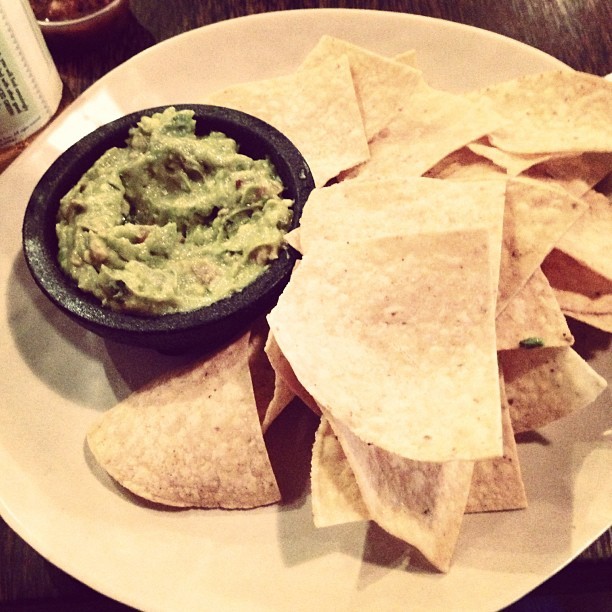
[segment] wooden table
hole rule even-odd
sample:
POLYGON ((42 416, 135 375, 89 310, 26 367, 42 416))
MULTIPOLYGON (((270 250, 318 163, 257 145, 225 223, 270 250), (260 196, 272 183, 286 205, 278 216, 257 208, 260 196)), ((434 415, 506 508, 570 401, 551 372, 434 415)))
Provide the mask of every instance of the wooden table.
MULTIPOLYGON (((413 13, 446 19, 487 29, 519 40, 555 56, 573 68, 599 75, 612 73, 612 40, 610 32, 612 21, 612 4, 607 0, 544 1, 540 0, 418 0, 392 1, 378 0, 347 2, 300 2, 255 0, 214 2, 203 0, 131 0, 130 11, 119 30, 102 41, 79 47, 52 45, 52 52, 66 89, 63 105, 67 104, 108 71, 137 53, 167 38, 196 27, 231 18, 261 12, 302 8, 364 8, 413 13)), ((46 561, 16 535, 0 520, 0 610, 121 610, 127 608, 89 589, 46 561)), ((516 610, 552 609, 557 610, 589 609, 604 610, 612 599, 612 543, 609 531, 575 561, 512 608, 516 610)))
POLYGON ((612 72, 612 40, 610 30, 612 19, 612 5, 604 0, 580 0, 549 2, 534 0, 516 0, 500 2, 493 0, 394 0, 298 2, 254 0, 217 2, 202 0, 175 0, 164 2, 153 0, 131 0, 130 6, 132 11, 123 30, 114 36, 111 44, 100 44, 75 53, 73 48, 53 48, 55 60, 68 91, 75 97, 111 69, 140 51, 160 41, 196 27, 240 16, 270 11, 304 8, 365 8, 418 14, 460 22, 496 32, 524 42, 556 57, 575 69, 603 76, 612 72))

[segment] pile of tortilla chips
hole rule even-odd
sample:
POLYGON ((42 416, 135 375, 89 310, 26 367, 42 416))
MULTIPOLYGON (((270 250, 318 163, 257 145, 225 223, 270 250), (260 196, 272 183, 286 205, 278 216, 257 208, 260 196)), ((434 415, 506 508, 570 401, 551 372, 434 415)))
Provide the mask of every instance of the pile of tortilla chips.
POLYGON ((612 232, 612 203, 594 188, 612 171, 612 83, 571 70, 532 75, 461 95, 433 89, 414 65, 414 52, 390 58, 325 35, 293 74, 232 87, 209 96, 205 102, 234 107, 262 118, 287 134, 308 158, 316 183, 299 225, 286 239, 303 255, 278 303, 268 316, 269 332, 259 329, 215 355, 139 391, 107 413, 89 436, 90 447, 101 465, 121 483, 142 497, 172 505, 242 508, 276 502, 279 494, 262 433, 294 396, 320 416, 311 465, 312 504, 315 526, 369 519, 419 550, 437 570, 448 571, 464 513, 520 509, 527 506, 514 434, 538 428, 590 404, 607 384, 574 350, 565 314, 612 332, 612 272, 609 255, 612 232))

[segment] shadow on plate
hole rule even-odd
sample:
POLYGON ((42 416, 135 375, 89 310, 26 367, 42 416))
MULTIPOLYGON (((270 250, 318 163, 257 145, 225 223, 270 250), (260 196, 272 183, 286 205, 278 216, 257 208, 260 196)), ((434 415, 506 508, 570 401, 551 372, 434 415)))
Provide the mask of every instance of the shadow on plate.
POLYGON ((584 359, 589 361, 599 353, 610 350, 612 343, 612 335, 568 316, 567 320, 569 329, 576 340, 572 348, 584 359))
POLYGON ((173 356, 103 340, 75 323, 53 305, 36 286, 29 273, 21 252, 14 262, 8 284, 6 309, 10 326, 9 331, 24 362, 38 379, 56 393, 83 406, 101 411, 106 410, 125 397, 132 391, 168 369, 180 366, 195 355, 173 356))

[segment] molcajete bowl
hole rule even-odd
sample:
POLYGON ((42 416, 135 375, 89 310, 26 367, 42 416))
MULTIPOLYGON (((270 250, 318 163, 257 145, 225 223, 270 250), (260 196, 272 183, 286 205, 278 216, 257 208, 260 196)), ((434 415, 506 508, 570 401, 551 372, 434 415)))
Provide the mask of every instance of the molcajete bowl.
MULTIPOLYGON (((33 191, 25 211, 22 233, 24 255, 30 272, 39 288, 64 313, 91 332, 113 341, 175 353, 196 350, 210 351, 219 347, 246 330, 253 321, 272 309, 290 276, 298 254, 290 247, 281 249, 279 255, 258 278, 241 290, 208 306, 185 312, 147 316, 111 310, 92 295, 79 289, 76 283, 61 268, 58 259, 57 216, 61 199, 104 152, 111 148, 124 146, 130 129, 136 125, 142 116, 162 112, 166 107, 156 107, 132 113, 100 127, 80 140, 62 154, 45 173, 33 191)), ((223 107, 192 104, 176 104, 174 109, 193 109, 197 135, 204 135, 212 131, 221 132, 238 142, 239 152, 255 159, 269 158, 284 186, 283 197, 293 200, 292 218, 289 230, 297 227, 303 206, 314 184, 309 167, 298 149, 279 131, 255 117, 223 107)))

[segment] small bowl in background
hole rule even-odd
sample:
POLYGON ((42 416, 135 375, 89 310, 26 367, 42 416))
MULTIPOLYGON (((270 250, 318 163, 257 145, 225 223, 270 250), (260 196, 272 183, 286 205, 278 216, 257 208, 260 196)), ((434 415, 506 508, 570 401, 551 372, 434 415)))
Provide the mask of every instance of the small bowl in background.
MULTIPOLYGON (((24 256, 29 269, 38 286, 49 299, 68 316, 87 329, 104 338, 170 353, 179 353, 194 349, 213 350, 245 331, 254 320, 271 309, 288 281, 298 254, 289 247, 281 251, 280 255, 261 276, 242 290, 209 306, 188 312, 153 316, 142 316, 114 311, 101 305, 97 298, 79 289, 74 281, 65 274, 58 263, 58 242, 55 229, 60 200, 105 151, 114 146, 124 147, 130 128, 137 124, 141 117, 163 111, 165 107, 158 107, 132 113, 100 127, 80 140, 60 156, 45 173, 33 191, 25 212, 22 231, 24 256)), ((309 167, 297 148, 280 132, 265 122, 244 113, 221 107, 205 105, 176 104, 175 109, 193 109, 197 134, 220 131, 237 141, 240 152, 255 159, 269 157, 286 188, 282 196, 294 200, 291 229, 297 227, 303 206, 314 184, 309 167)))
POLYGON ((112 0, 108 5, 79 17, 63 20, 37 19, 38 24, 46 40, 51 43, 66 42, 91 42, 92 38, 96 38, 118 26, 129 12, 129 0, 112 0))

